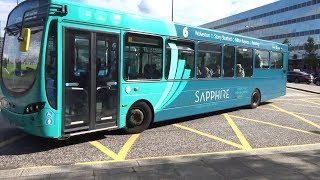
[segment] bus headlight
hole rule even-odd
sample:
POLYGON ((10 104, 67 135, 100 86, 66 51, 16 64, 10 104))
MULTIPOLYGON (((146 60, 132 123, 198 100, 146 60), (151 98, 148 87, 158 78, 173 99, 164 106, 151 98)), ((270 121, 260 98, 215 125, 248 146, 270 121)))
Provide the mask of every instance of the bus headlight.
POLYGON ((44 107, 45 103, 43 102, 39 102, 37 103, 33 103, 27 106, 26 107, 24 113, 26 114, 30 114, 40 112, 44 107))

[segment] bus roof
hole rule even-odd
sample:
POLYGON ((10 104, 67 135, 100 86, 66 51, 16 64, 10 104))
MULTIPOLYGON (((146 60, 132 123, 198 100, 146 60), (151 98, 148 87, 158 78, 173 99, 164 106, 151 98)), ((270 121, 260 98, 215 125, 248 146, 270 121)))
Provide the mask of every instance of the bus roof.
POLYGON ((215 42, 239 46, 242 46, 260 49, 267 49, 273 51, 288 52, 288 46, 284 44, 238 35, 225 32, 198 27, 186 25, 149 17, 143 17, 139 15, 127 13, 111 9, 98 7, 83 3, 75 2, 75 0, 51 0, 52 3, 55 3, 68 6, 68 13, 65 18, 67 20, 84 22, 92 24, 96 24, 128 30, 161 35, 177 38, 184 38, 202 41, 215 42))

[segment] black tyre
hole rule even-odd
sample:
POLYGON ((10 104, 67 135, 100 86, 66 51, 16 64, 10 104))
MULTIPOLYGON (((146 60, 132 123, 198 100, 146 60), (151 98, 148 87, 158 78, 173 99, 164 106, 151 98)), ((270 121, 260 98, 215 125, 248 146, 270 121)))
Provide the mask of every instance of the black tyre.
POLYGON ((308 81, 306 83, 308 84, 312 83, 308 81))
POLYGON ((320 81, 316 81, 315 84, 318 86, 320 86, 320 81))
POLYGON ((258 89, 254 90, 251 97, 251 101, 250 108, 254 109, 258 107, 261 101, 261 96, 258 90, 256 90, 258 89))
POLYGON ((300 81, 297 77, 294 82, 296 83, 300 83, 300 81))
POLYGON ((147 129, 149 126, 152 120, 152 111, 151 109, 146 103, 142 102, 138 102, 132 106, 129 110, 127 114, 126 121, 126 128, 124 129, 126 133, 134 134, 139 133, 147 129))

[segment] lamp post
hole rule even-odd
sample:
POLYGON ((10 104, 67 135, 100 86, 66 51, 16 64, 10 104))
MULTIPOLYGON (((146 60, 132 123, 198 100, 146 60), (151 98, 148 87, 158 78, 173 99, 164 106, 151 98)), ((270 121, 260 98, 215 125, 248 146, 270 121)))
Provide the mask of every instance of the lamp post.
POLYGON ((172 23, 173 21, 174 9, 174 4, 173 0, 172 1, 172 23))
POLYGON ((18 6, 19 1, 18 3, 18 0, 16 0, 18 6))

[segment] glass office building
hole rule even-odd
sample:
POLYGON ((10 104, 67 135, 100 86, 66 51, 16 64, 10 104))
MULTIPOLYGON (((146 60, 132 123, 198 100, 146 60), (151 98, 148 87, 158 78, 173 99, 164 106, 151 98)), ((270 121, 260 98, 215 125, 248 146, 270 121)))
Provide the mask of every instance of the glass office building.
POLYGON ((202 25, 202 27, 224 31, 262 39, 274 41, 282 43, 287 38, 290 42, 289 51, 290 49, 290 61, 291 67, 296 66, 293 68, 306 68, 301 60, 305 55, 304 45, 309 37, 313 37, 315 41, 318 57, 320 57, 320 0, 281 0, 273 3, 228 17, 202 25))
POLYGON ((0 37, 0 54, 2 52, 3 44, 3 37, 0 37))

